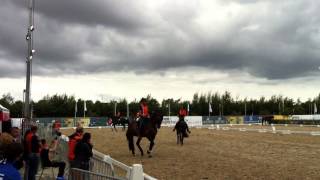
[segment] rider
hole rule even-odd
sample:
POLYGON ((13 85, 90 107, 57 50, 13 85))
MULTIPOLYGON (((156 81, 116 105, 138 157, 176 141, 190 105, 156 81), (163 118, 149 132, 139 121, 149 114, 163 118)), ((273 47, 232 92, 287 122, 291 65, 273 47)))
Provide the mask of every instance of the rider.
POLYGON ((142 132, 145 124, 147 124, 150 118, 149 111, 147 103, 147 100, 144 98, 142 98, 140 102, 140 123, 139 132, 142 132))
POLYGON ((187 111, 186 110, 182 105, 181 108, 180 108, 178 116, 179 116, 179 120, 184 120, 184 118, 187 114, 187 111))
POLYGON ((179 126, 179 124, 181 124, 180 126, 182 125, 186 127, 181 129, 186 129, 190 134, 191 132, 187 124, 184 120, 184 119, 187 114, 187 111, 186 110, 182 105, 181 108, 180 108, 178 116, 179 116, 179 120, 176 124, 173 130, 174 132, 179 126))

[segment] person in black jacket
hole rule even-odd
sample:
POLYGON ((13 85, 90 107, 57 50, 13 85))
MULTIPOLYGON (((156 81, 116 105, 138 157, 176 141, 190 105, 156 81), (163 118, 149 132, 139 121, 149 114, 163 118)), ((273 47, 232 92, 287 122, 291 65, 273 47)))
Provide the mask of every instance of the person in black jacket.
POLYGON ((90 159, 93 155, 93 154, 92 150, 93 146, 90 141, 91 141, 91 134, 89 133, 85 133, 83 136, 82 140, 76 144, 75 149, 75 162, 76 168, 82 169, 85 170, 89 170, 89 163, 90 159))
POLYGON ((50 159, 53 159, 55 153, 57 148, 58 142, 56 139, 52 141, 50 146, 49 148, 48 144, 47 144, 45 139, 42 139, 41 142, 42 148, 41 146, 40 157, 42 163, 42 167, 59 167, 58 177, 63 178, 65 168, 66 164, 65 162, 61 161, 55 161, 50 159))

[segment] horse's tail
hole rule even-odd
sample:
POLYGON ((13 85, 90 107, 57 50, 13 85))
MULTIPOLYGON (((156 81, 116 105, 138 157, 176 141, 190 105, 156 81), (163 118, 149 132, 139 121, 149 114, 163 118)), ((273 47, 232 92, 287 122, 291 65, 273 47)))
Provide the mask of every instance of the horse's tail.
POLYGON ((129 150, 133 150, 134 148, 134 140, 133 135, 129 135, 128 133, 126 134, 127 138, 129 147, 129 150))

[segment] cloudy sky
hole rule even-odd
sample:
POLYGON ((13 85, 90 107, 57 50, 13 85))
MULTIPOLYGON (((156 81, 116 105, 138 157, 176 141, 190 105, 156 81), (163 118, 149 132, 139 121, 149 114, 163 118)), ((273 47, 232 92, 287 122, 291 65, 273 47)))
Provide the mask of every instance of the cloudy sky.
MULTIPOLYGON (((219 92, 230 91, 234 96, 256 98, 263 95, 269 97, 274 94, 305 99, 316 96, 320 91, 320 1, 314 0, 164 0, 37 0, 36 4, 34 44, 36 52, 33 62, 32 99, 38 100, 46 94, 65 93, 84 99, 101 100, 106 101, 114 98, 125 97, 129 99, 139 98, 150 94, 159 99, 172 97, 190 100, 195 92, 219 92)), ((0 94, 9 92, 18 99, 22 99, 22 92, 25 86, 25 59, 27 46, 25 38, 28 21, 27 0, 1 0, 0 17, 0 94)))

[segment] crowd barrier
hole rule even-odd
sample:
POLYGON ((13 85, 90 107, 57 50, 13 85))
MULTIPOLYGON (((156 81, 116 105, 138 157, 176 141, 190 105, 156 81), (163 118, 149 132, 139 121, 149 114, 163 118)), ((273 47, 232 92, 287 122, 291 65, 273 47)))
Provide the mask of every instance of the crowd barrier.
MULTIPOLYGON (((83 179, 89 178, 94 180, 96 179, 107 180, 111 179, 118 180, 133 180, 138 179, 153 180, 157 179, 148 175, 143 172, 143 168, 141 164, 134 164, 133 166, 129 166, 114 159, 107 155, 93 149, 93 156, 90 161, 89 171, 85 171, 77 169, 71 169, 67 166, 66 174, 69 178, 78 180, 80 178, 85 178, 83 179), (75 177, 72 176, 75 175, 75 177)), ((55 160, 61 161, 68 162, 67 153, 68 155, 68 142, 69 140, 67 136, 63 135, 59 139, 59 144, 54 161, 55 160)), ((48 123, 46 124, 38 123, 38 133, 40 138, 46 138, 47 140, 51 140, 55 137, 52 132, 52 124, 48 123)))

